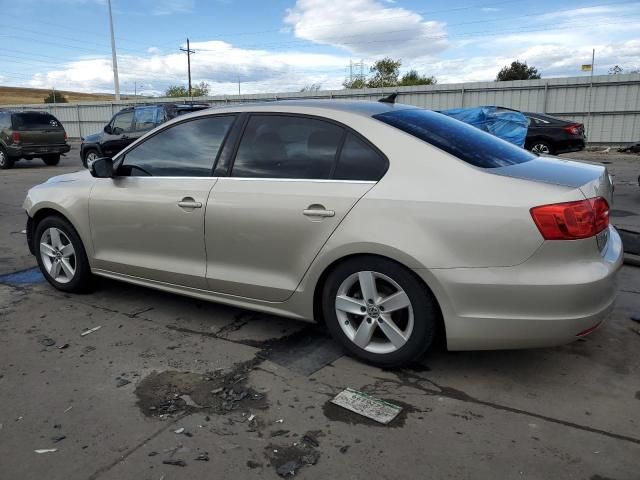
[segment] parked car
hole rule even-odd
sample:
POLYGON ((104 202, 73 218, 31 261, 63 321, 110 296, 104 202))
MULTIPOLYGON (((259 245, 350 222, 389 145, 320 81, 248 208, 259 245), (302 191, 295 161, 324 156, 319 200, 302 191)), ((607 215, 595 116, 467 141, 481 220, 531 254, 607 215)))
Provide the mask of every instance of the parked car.
POLYGON ((209 104, 197 104, 189 103, 179 104, 143 105, 125 108, 116 113, 104 128, 102 132, 90 135, 82 139, 80 155, 85 168, 88 162, 103 156, 113 156, 147 132, 161 124, 180 115, 209 108, 209 104))
POLYGON ((114 157, 96 159, 87 170, 56 177, 29 190, 25 203, 28 245, 47 281, 63 292, 88 290, 97 275, 175 293, 299 319, 322 322, 350 353, 376 365, 397 366, 415 360, 442 334, 450 350, 539 347, 568 343, 596 329, 612 308, 616 294, 616 273, 622 264, 622 243, 609 219, 612 189, 606 167, 539 156, 466 124, 437 113, 405 105, 375 102, 310 100, 230 106, 177 118, 149 132, 114 157))
POLYGON ((67 143, 67 135, 61 122, 50 113, 39 111, 0 111, 0 169, 7 169, 12 168, 15 162, 21 159, 31 160, 35 158, 41 158, 46 165, 54 166, 58 164, 61 155, 69 151, 70 147, 67 143))
POLYGON ((562 153, 580 151, 584 149, 586 139, 584 125, 580 123, 563 120, 545 114, 524 112, 529 121, 529 125, 525 144, 525 148, 539 154, 548 154, 552 155, 562 153))

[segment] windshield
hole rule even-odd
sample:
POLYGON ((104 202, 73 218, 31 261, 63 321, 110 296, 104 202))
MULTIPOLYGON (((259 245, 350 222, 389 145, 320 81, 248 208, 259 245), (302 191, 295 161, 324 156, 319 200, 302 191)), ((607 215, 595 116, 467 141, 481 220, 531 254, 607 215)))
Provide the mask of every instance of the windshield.
POLYGON ((482 168, 494 168, 523 163, 536 158, 535 155, 521 148, 465 123, 435 112, 421 109, 406 109, 408 110, 392 111, 375 115, 373 117, 414 136, 474 166, 482 168))

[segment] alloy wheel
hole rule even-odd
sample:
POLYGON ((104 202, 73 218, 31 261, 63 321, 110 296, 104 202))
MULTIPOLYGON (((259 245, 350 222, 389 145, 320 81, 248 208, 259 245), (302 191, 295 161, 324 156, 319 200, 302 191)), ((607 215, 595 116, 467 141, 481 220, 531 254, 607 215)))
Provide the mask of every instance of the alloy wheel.
POLYGON ((4 167, 7 161, 7 159, 6 155, 2 149, 0 149, 0 167, 4 167))
POLYGON ((91 152, 87 154, 86 159, 87 164, 96 160, 98 157, 97 153, 93 152, 91 152))
POLYGON ((540 144, 535 144, 532 148, 532 152, 540 154, 550 154, 550 149, 546 144, 538 143, 540 144))
POLYGON ((43 232, 40 242, 40 254, 43 265, 49 275, 58 283, 68 283, 74 278, 76 270, 76 255, 75 250, 68 236, 62 230, 52 227, 43 232))
POLYGON ((400 285, 388 276, 378 272, 370 271, 361 271, 351 275, 342 282, 338 289, 335 301, 336 314, 341 328, 348 338, 359 347, 371 353, 384 354, 395 352, 404 346, 410 338, 414 325, 414 315, 410 298, 400 285))

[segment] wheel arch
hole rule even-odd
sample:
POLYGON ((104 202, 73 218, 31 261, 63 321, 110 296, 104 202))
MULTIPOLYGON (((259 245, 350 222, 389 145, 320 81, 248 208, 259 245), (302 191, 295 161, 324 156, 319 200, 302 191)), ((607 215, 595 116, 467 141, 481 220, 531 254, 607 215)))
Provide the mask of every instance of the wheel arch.
POLYGON ((446 347, 446 328, 441 303, 433 288, 419 275, 412 269, 407 266, 402 262, 385 255, 374 253, 351 253, 336 259, 326 266, 319 276, 315 284, 313 295, 313 315, 315 322, 323 326, 326 324, 322 310, 322 293, 327 279, 331 272, 340 265, 347 261, 359 258, 365 259, 373 257, 382 259, 393 262, 407 271, 422 285, 427 293, 435 303, 437 311, 437 330, 434 339, 434 343, 446 347))
POLYGON ((27 223, 27 241, 30 252, 35 255, 36 248, 35 247, 35 231, 38 225, 42 220, 51 216, 56 216, 61 218, 68 222, 74 229, 79 238, 81 239, 86 249, 86 244, 77 226, 71 218, 71 217, 60 210, 49 206, 44 206, 36 210, 30 212, 27 223))

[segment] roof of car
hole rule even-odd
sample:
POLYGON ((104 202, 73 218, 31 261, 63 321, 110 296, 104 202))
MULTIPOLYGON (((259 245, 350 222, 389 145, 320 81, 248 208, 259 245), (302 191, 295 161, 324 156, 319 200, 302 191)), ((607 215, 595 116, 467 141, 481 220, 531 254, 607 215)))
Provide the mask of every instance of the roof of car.
POLYGON ((414 109, 419 107, 397 103, 386 103, 375 101, 359 100, 319 99, 305 99, 301 100, 280 100, 268 102, 260 102, 223 106, 222 108, 240 111, 250 111, 255 108, 266 109, 263 107, 273 107, 267 109, 275 111, 282 107, 292 107, 317 108, 327 110, 343 111, 358 114, 365 116, 371 116, 396 110, 414 109))

